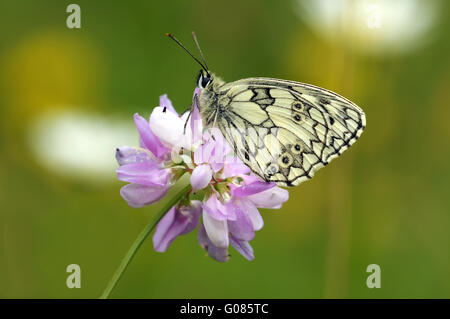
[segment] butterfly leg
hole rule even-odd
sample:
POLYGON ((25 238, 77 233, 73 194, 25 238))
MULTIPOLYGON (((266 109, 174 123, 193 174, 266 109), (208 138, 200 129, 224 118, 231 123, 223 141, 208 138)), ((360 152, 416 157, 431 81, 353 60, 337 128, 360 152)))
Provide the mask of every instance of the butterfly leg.
POLYGON ((184 128, 183 133, 184 135, 186 132, 186 128, 190 118, 191 118, 192 113, 194 109, 194 104, 195 102, 197 106, 198 104, 198 96, 199 95, 195 94, 193 101, 191 105, 189 113, 184 124, 184 128))
POLYGON ((192 110, 192 106, 191 109, 189 113, 187 118, 186 119, 185 123, 184 124, 183 134, 187 133, 186 132, 186 128, 188 123, 191 116, 192 110))

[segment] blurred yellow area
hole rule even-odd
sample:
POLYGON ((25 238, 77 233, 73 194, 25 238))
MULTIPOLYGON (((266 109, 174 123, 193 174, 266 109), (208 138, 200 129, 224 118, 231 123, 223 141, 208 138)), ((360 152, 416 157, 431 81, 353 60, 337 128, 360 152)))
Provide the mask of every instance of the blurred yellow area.
POLYGON ((63 108, 70 100, 70 104, 79 104, 98 99, 99 90, 104 67, 100 58, 100 53, 91 46, 88 41, 77 36, 69 36, 55 31, 43 30, 27 36, 10 46, 5 51, 2 58, 2 81, 6 94, 4 101, 8 117, 2 119, 7 123, 27 121, 49 110, 63 108))
POLYGON ((112 295, 118 298, 450 298, 450 197, 450 134, 448 102, 450 98, 450 54, 448 2, 405 0, 274 1, 264 0, 214 2, 199 0, 192 4, 179 0, 168 3, 160 1, 104 2, 80 1, 82 29, 66 28, 66 4, 54 0, 43 3, 11 2, 2 7, 2 27, 0 31, 0 136, 0 298, 97 298, 135 237, 164 203, 140 209, 129 208, 118 192, 123 183, 116 181, 114 151, 117 146, 139 144, 133 121, 134 112, 148 118, 160 95, 167 93, 179 112, 190 106, 198 66, 163 35, 170 31, 194 51, 189 32, 195 29, 211 70, 228 81, 254 76, 282 78, 317 85, 337 92, 360 105, 367 114, 367 128, 356 144, 309 181, 289 190, 291 199, 278 211, 262 210, 265 225, 252 242, 257 259, 248 263, 233 249, 228 264, 220 264, 210 259, 198 245, 195 232, 178 238, 164 255, 155 252, 148 238, 112 295), (66 288, 66 265, 78 263, 83 273, 81 290, 66 288), (381 289, 368 289, 366 266, 377 263, 382 269, 381 289))

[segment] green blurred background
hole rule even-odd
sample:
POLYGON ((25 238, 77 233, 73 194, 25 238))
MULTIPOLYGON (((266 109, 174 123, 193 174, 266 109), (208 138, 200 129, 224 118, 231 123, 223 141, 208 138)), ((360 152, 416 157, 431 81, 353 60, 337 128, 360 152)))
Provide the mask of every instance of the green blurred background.
POLYGON ((81 29, 66 28, 68 1, 24 1, 0 0, 0 298, 95 298, 100 295, 131 243, 164 202, 142 209, 130 209, 118 193, 123 184, 115 179, 114 146, 139 144, 131 116, 136 112, 148 117, 161 94, 168 93, 179 112, 189 107, 199 67, 163 34, 171 31, 190 48, 194 48, 189 32, 195 29, 211 69, 228 81, 254 76, 283 78, 314 84, 338 92, 360 105, 367 114, 367 130, 353 147, 308 182, 290 190, 290 199, 279 211, 263 210, 265 225, 252 242, 257 258, 251 263, 231 249, 231 260, 223 265, 208 258, 196 242, 196 232, 178 238, 164 255, 154 251, 150 239, 145 243, 111 296, 117 298, 450 298, 450 104, 450 54, 448 1, 312 1, 238 1, 75 1, 81 8, 81 29), (73 263, 82 266, 82 289, 66 288, 66 266, 73 263), (381 265, 381 289, 369 289, 366 285, 368 264, 381 265))

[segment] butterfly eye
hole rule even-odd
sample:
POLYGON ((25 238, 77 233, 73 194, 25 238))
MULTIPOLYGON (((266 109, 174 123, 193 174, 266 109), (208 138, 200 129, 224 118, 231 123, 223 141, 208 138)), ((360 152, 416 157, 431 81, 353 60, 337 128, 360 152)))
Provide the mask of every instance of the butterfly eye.
POLYGON ((201 81, 202 88, 205 88, 211 81, 211 77, 208 76, 204 77, 202 75, 202 83, 201 81))
POLYGON ((206 74, 202 71, 200 71, 197 82, 197 86, 202 89, 206 88, 207 85, 212 81, 212 77, 208 74, 206 74))

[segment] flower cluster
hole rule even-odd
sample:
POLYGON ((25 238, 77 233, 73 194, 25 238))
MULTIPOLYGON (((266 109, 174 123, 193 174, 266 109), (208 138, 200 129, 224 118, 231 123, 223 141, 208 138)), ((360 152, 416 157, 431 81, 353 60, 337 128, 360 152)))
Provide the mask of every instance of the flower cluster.
MULTIPOLYGON (((190 174, 191 190, 174 206, 165 214, 159 222, 153 237, 155 251, 164 252, 177 237, 195 229, 199 223, 198 238, 199 243, 214 260, 224 262, 229 259, 228 248, 230 244, 249 261, 254 259, 253 250, 249 243, 254 237, 255 232, 263 227, 263 220, 257 208, 279 208, 288 198, 288 192, 272 183, 267 183, 254 174, 236 157, 231 154, 231 150, 218 129, 203 132, 202 122, 195 103, 191 114, 187 112, 180 116, 175 110, 167 96, 160 96, 160 106, 154 109, 148 121, 135 113, 134 118, 140 137, 140 147, 119 147, 116 152, 116 158, 120 166, 117 170, 118 178, 128 184, 122 187, 121 196, 133 207, 142 207, 156 202, 165 196, 170 188, 186 173, 190 174)), ((194 94, 199 94, 198 88, 194 94)))

